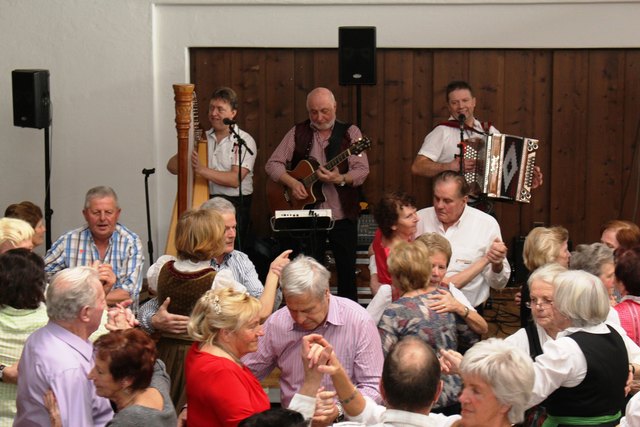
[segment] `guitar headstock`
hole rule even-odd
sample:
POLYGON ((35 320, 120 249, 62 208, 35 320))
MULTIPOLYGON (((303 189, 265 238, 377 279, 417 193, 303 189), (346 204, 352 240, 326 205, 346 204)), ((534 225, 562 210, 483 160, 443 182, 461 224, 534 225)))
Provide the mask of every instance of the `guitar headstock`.
POLYGON ((352 155, 357 155, 366 150, 370 148, 371 148, 371 141, 368 137, 364 136, 360 138, 349 147, 349 150, 352 155))

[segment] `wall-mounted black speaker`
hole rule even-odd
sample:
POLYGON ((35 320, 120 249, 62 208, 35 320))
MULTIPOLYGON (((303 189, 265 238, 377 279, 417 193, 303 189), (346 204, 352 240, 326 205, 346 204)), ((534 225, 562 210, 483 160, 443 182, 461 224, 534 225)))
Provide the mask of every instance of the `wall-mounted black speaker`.
POLYGON ((340 85, 376 85, 376 27, 339 27, 339 81, 340 85))
POLYGON ((35 70, 12 70, 12 77, 13 103, 14 124, 15 126, 41 129, 49 126, 51 120, 50 109, 49 78, 49 70, 35 70))

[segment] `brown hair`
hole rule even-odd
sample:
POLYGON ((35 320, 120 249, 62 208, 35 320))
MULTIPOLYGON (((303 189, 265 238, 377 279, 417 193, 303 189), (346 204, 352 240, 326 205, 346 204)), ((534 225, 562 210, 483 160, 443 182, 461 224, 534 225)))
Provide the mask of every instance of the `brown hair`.
POLYGON ((142 390, 149 387, 153 374, 156 357, 156 347, 154 341, 144 332, 139 329, 116 330, 100 337, 94 342, 94 347, 97 358, 107 361, 109 365, 109 370, 114 380, 128 378, 132 380, 131 389, 136 390, 142 390))
POLYGON ((4 215, 6 217, 21 219, 27 222, 35 229, 39 221, 43 220, 43 214, 41 208, 29 201, 22 201, 22 202, 14 204, 9 205, 6 209, 4 215))
POLYGON ((178 258, 185 259, 196 262, 210 260, 222 254, 224 250, 224 240, 225 226, 221 215, 216 212, 209 210, 187 210, 180 218, 177 224, 176 231, 175 244, 178 258))
POLYGON ((415 207, 415 199, 410 195, 401 191, 396 191, 394 192, 389 192, 384 194, 376 207, 375 205, 374 216, 375 220, 383 235, 387 238, 391 238, 393 233, 392 227, 398 222, 399 212, 404 206, 415 207))

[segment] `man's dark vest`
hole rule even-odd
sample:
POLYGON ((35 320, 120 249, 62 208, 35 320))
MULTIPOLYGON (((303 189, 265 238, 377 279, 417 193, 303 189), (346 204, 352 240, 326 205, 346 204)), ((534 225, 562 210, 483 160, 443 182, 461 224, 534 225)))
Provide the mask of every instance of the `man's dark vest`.
MULTIPOLYGON (((295 145, 294 152, 292 157, 290 169, 294 169, 300 161, 308 159, 313 141, 313 130, 310 125, 310 119, 300 123, 295 126, 295 145)), ((343 151, 349 148, 352 142, 347 131, 351 125, 343 122, 336 121, 331 135, 329 144, 325 150, 325 155, 327 162, 331 160, 343 151)), ((335 185, 342 208, 346 218, 356 220, 359 212, 359 196, 357 188, 352 186, 343 186, 335 185)), ((341 174, 345 174, 349 171, 348 161, 344 161, 337 167, 341 174)), ((332 185, 326 183, 322 185, 332 185)))
POLYGON ((623 408, 625 403, 624 390, 628 376, 628 360, 626 348, 620 335, 612 328, 608 326, 610 334, 594 334, 581 331, 569 335, 579 346, 587 361, 587 373, 584 379, 579 385, 569 388, 562 387, 553 392, 546 400, 547 413, 556 416, 567 416, 590 417, 614 414, 623 408))

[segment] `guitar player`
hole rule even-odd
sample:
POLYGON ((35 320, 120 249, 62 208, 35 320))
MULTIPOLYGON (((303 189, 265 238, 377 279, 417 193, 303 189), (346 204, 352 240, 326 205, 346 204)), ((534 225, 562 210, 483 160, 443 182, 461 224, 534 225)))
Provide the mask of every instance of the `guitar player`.
MULTIPOLYGON (((331 209, 335 225, 331 231, 317 231, 302 243, 302 251, 324 263, 324 255, 327 238, 335 259, 338 282, 338 295, 357 301, 357 290, 355 280, 355 272, 357 237, 357 219, 359 212, 359 198, 358 187, 363 184, 369 173, 369 167, 366 152, 355 156, 350 156, 344 161, 330 170, 320 166, 317 170, 318 180, 322 182, 321 190, 324 196, 324 201, 312 206, 317 209, 331 209)), ((298 200, 318 199, 309 194, 314 190, 288 173, 302 160, 313 159, 322 166, 363 136, 357 126, 343 123, 336 120, 336 102, 333 93, 328 89, 320 87, 312 90, 307 96, 307 108, 309 119, 294 126, 284 137, 267 162, 265 168, 267 173, 272 180, 287 187, 292 197, 298 200)), ((292 239, 281 238, 281 243, 287 247, 296 246, 292 239)))

